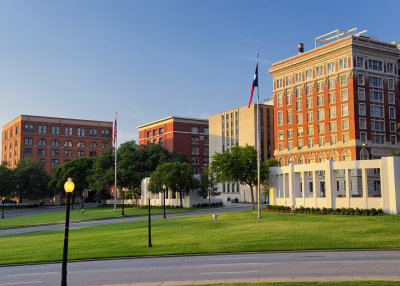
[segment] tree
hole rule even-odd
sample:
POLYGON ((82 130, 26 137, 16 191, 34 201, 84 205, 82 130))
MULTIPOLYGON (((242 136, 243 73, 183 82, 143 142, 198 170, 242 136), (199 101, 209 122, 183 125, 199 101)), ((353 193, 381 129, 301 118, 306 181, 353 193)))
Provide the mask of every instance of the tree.
POLYGON ((12 169, 11 171, 5 164, 1 164, 0 167, 0 199, 3 197, 8 197, 13 195, 15 190, 16 190, 16 186, 14 181, 12 169))
POLYGON ((26 158, 19 161, 17 165, 16 169, 14 169, 14 179, 17 186, 17 193, 21 203, 23 198, 35 200, 47 195, 51 195, 52 194, 48 185, 50 177, 43 168, 39 161, 35 161, 30 158, 26 158))
MULTIPOLYGON (((272 167, 276 167, 280 166, 280 162, 273 158, 271 158, 266 161, 266 165, 268 169, 269 174, 270 174, 269 168, 272 167)), ((264 187, 264 191, 263 193, 266 198, 269 194, 269 190, 271 179, 271 177, 269 176, 268 177, 263 183, 264 187)))
POLYGON ((199 189, 199 181, 193 177, 193 167, 189 164, 185 162, 184 163, 178 162, 170 162, 159 165, 154 172, 150 175, 150 179, 149 190, 154 193, 160 193, 163 189, 163 185, 166 185, 166 187, 174 192, 179 193, 180 197, 180 203, 181 209, 183 206, 183 200, 182 202, 183 193, 189 194, 190 190, 199 189))
POLYGON ((66 163, 59 167, 52 173, 52 177, 48 185, 60 191, 63 191, 63 187, 68 178, 72 179, 75 185, 74 194, 78 194, 81 198, 81 207, 83 210, 84 190, 89 187, 89 183, 88 179, 91 172, 92 167, 93 163, 93 158, 84 157, 78 158, 66 163))
MULTIPOLYGON (((212 156, 211 171, 214 174, 216 182, 221 183, 228 182, 238 182, 243 185, 248 185, 250 189, 252 208, 254 211, 254 198, 253 189, 257 184, 257 152, 253 146, 247 145, 243 147, 239 146, 232 146, 232 148, 222 153, 216 153, 212 156)), ((260 166, 260 184, 261 184, 268 179, 269 173, 268 169, 265 163, 261 161, 260 166)))
POLYGON ((200 174, 200 187, 199 194, 204 197, 208 197, 209 203, 209 208, 211 205, 211 196, 216 196, 220 194, 221 193, 217 191, 217 189, 214 176, 210 171, 210 170, 209 166, 204 166, 202 171, 200 174))

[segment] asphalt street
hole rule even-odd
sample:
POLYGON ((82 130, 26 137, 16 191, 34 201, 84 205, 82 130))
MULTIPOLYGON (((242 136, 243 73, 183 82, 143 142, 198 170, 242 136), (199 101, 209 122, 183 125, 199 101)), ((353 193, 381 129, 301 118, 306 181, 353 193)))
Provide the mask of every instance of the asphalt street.
MULTIPOLYGON (((245 281, 249 282, 272 281, 305 281, 354 280, 400 280, 400 251, 377 251, 322 251, 288 252, 241 254, 219 255, 183 256, 122 259, 97 261, 69 262, 68 267, 68 285, 73 286, 102 285, 173 285, 245 281)), ((0 267, 0 286, 11 285, 50 286, 58 285, 60 281, 61 263, 22 266, 0 267)))
MULTIPOLYGON (((179 213, 175 213, 167 214, 167 217, 172 217, 187 216, 204 214, 219 213, 237 211, 243 210, 247 210, 251 209, 251 205, 245 204, 231 204, 233 205, 228 207, 214 208, 204 208, 187 212, 179 213)), ((112 219, 96 220, 86 221, 82 222, 70 223, 70 228, 86 226, 108 224, 126 222, 145 220, 147 219, 147 216, 141 216, 137 217, 125 217, 112 219)), ((18 234, 38 231, 59 229, 63 229, 65 225, 62 222, 61 224, 57 224, 38 226, 16 228, 8 229, 4 229, 0 230, 0 235, 18 234)), ((152 215, 152 219, 162 218, 162 215, 152 215)))

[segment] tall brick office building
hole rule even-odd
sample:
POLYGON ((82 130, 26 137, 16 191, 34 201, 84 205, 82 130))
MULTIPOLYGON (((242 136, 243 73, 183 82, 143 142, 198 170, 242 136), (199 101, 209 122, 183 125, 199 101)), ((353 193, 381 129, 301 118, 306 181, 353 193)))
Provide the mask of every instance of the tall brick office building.
POLYGON ((112 122, 84 120, 26 115, 21 115, 2 127, 2 161, 6 161, 11 168, 15 168, 20 159, 29 158, 40 161, 49 174, 52 168, 63 164, 79 157, 95 157, 106 151, 108 147, 112 146, 112 122))
POLYGON ((389 155, 392 150, 399 147, 396 126, 400 122, 399 97, 399 70, 400 51, 398 43, 386 43, 374 38, 358 34, 353 31, 335 31, 316 39, 316 47, 304 53, 302 44, 299 45, 299 54, 276 63, 269 69, 273 76, 273 86, 275 134, 275 157, 283 165, 290 163, 304 163, 321 162, 327 160, 341 160, 371 159, 389 155))
POLYGON ((186 154, 189 161, 194 169, 194 173, 197 174, 202 171, 202 166, 209 163, 209 129, 208 120, 172 116, 145 124, 137 127, 139 130, 139 145, 153 143, 160 144, 171 152, 174 150, 186 154))

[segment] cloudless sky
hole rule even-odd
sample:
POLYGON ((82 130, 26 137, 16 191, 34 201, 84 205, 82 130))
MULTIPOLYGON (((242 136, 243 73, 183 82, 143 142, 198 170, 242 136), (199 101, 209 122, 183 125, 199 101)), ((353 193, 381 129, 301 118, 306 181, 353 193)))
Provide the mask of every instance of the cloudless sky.
POLYGON ((172 115, 199 118, 207 118, 212 114, 248 104, 256 62, 256 52, 260 52, 259 79, 261 101, 271 96, 272 78, 268 71, 273 63, 297 54, 297 43, 304 42, 306 51, 314 48, 314 38, 337 29, 350 29, 356 27, 369 30, 366 34, 387 42, 400 41, 399 22, 400 1, 286 1, 185 0, 180 1, 70 0, 66 1, 48 0, 0 0, 0 127, 22 114, 108 121, 113 121, 118 111, 119 143, 139 139, 136 126, 172 115))

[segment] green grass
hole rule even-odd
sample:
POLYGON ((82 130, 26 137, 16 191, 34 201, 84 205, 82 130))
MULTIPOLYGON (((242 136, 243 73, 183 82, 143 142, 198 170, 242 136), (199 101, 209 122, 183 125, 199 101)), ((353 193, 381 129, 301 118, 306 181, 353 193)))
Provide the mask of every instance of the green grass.
MULTIPOLYGON (((265 212, 262 219, 256 219, 256 212, 248 211, 225 213, 218 215, 218 224, 214 224, 210 215, 202 215, 152 220, 152 248, 147 248, 147 221, 141 221, 75 228, 70 229, 69 244, 69 259, 79 259, 130 256, 205 253, 248 252, 290 250, 385 248, 400 248, 400 216, 349 216, 286 214, 265 212)), ((1 264, 14 263, 24 263, 62 260, 63 230, 54 230, 15 235, 0 236, 1 264)))
MULTIPOLYGON (((11 217, 7 218, 7 214, 5 214, 5 219, 0 220, 0 229, 5 229, 9 228, 22 227, 50 224, 61 223, 65 223, 65 210, 52 212, 11 217)), ((117 208, 116 212, 113 211, 113 207, 98 207, 94 208, 86 208, 84 213, 81 215, 81 208, 77 209, 71 210, 70 217, 70 222, 78 222, 82 221, 115 218, 121 218, 121 208, 117 208)), ((125 217, 147 215, 149 209, 141 209, 129 207, 125 207, 125 217)), ((193 209, 186 209, 174 208, 172 209, 166 209, 166 213, 186 212, 193 209)), ((152 214, 162 214, 164 210, 160 209, 151 209, 152 214)))
POLYGON ((235 283, 213 284, 201 284, 198 286, 357 286, 361 285, 366 286, 391 286, 400 285, 400 281, 363 281, 339 281, 317 282, 272 282, 250 283, 235 283))

